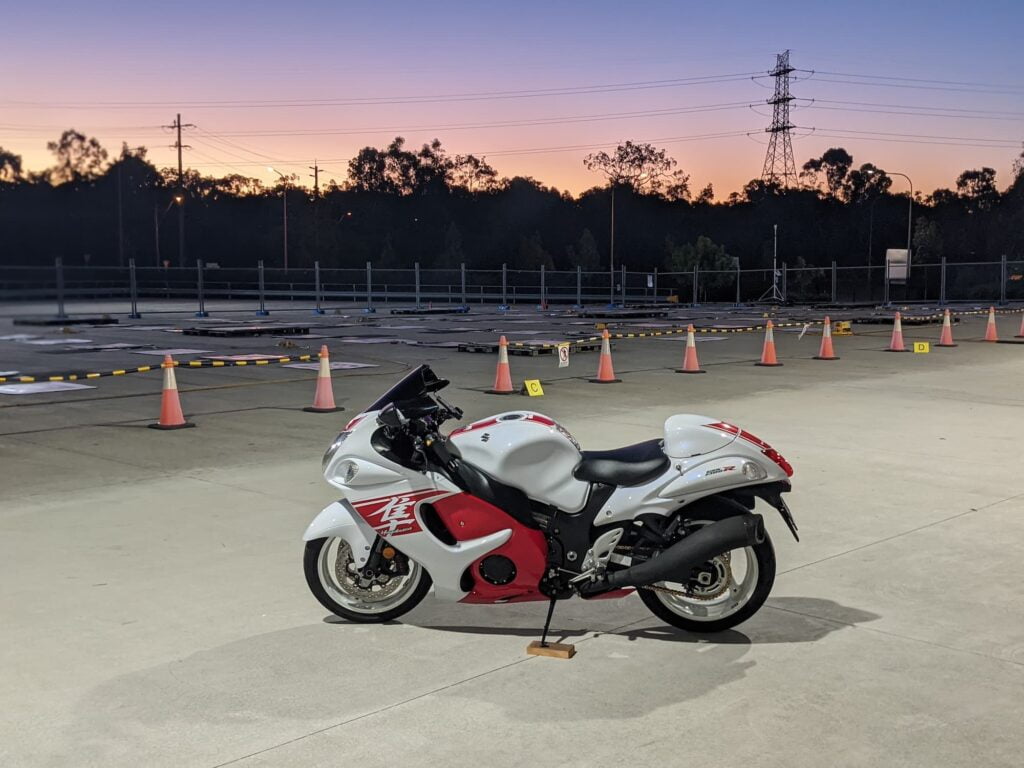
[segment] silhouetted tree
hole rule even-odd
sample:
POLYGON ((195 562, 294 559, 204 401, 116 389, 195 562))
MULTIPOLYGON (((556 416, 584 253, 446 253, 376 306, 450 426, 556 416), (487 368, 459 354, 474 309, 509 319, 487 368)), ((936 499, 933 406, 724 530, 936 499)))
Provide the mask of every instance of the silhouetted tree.
POLYGON ((584 160, 584 164, 588 169, 600 172, 608 179, 610 186, 625 186, 637 191, 656 190, 666 183, 666 179, 677 163, 673 158, 669 157, 664 149, 659 149, 648 143, 635 143, 629 141, 619 145, 611 155, 604 151, 588 155, 584 160))
POLYGON ((995 182, 996 171, 986 166, 980 169, 967 170, 960 174, 956 181, 957 190, 960 196, 966 203, 969 211, 975 212, 988 210, 992 208, 998 198, 998 193, 995 182))
POLYGON ((832 198, 838 198, 847 174, 853 163, 853 157, 843 148, 829 148, 818 158, 812 158, 803 165, 801 176, 811 187, 819 187, 819 174, 824 173, 827 193, 832 198))
POLYGON ((100 175, 109 154, 95 138, 89 138, 73 129, 63 131, 59 141, 47 143, 47 147, 56 157, 56 164, 50 172, 52 182, 56 184, 92 179, 100 175))
POLYGON ((445 234, 443 249, 436 259, 434 266, 446 268, 457 268, 466 261, 465 255, 463 251, 463 243, 461 231, 453 221, 449 226, 445 234))
POLYGON ((857 203, 870 202, 888 191, 892 184, 892 179, 882 171, 869 162, 861 165, 859 169, 854 169, 849 171, 842 183, 842 191, 844 199, 849 202, 857 203))
POLYGON ((708 183, 699 193, 695 201, 698 204, 711 204, 714 200, 715 195, 713 187, 711 183, 708 183))
POLYGON ((596 241, 590 230, 585 228, 581 234, 575 250, 576 261, 574 262, 586 270, 590 270, 598 268, 602 262, 596 241))
POLYGON ((22 175, 22 157, 0 147, 0 182, 4 182, 11 183, 19 180, 22 175))

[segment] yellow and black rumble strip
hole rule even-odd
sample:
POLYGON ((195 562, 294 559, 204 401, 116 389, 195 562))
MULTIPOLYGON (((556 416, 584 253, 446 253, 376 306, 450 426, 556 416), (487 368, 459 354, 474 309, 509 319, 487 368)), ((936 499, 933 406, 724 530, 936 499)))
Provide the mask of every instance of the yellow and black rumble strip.
MULTIPOLYGON (((74 381, 147 372, 162 369, 163 363, 107 371, 7 376, 0 376, 0 383, 24 383, 74 381)), ((208 368, 262 366, 319 360, 319 354, 304 355, 258 360, 240 360, 236 361, 206 360, 174 361, 174 366, 184 368, 208 368)), ((526 342, 509 342, 509 348, 555 351, 560 344, 568 344, 572 347, 590 347, 602 341, 601 334, 562 342, 533 344, 526 342)), ((687 333, 688 328, 681 327, 639 332, 609 332, 609 338, 613 340, 662 337, 687 333)), ((693 326, 696 334, 733 334, 765 331, 766 325, 760 324, 730 328, 703 327, 693 326)), ((821 326, 824 320, 817 321, 772 323, 774 328, 821 326)), ((987 315, 989 310, 950 311, 951 317, 987 315)), ((925 315, 916 315, 906 320, 942 320, 944 312, 925 315)), ((995 310, 996 314, 1021 314, 1024 308, 995 310)))
MULTIPOLYGON (((55 382, 85 380, 111 376, 121 376, 136 373, 144 373, 165 368, 165 363, 96 372, 77 372, 54 374, 23 375, 6 377, 0 377, 0 383, 15 383, 55 382)), ((236 361, 208 360, 173 361, 173 366, 183 368, 208 368, 262 366, 319 360, 319 354, 307 354, 305 355, 275 358, 263 360, 240 360, 236 361)))

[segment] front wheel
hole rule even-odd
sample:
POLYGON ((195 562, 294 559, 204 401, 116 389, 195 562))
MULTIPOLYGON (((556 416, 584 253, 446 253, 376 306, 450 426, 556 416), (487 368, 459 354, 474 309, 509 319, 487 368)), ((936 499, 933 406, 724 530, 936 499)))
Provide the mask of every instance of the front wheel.
MULTIPOLYGON (((696 633, 711 633, 726 630, 748 619, 763 605, 773 586, 776 569, 774 548, 766 530, 763 541, 758 544, 722 553, 694 569, 689 579, 684 583, 662 582, 637 590, 641 600, 658 617, 674 627, 696 633)), ((716 519, 688 520, 688 527, 700 528, 722 518, 718 515, 708 515, 716 519)))
POLYGON ((396 552, 391 560, 375 574, 361 574, 355 566, 350 547, 343 539, 328 537, 307 542, 304 555, 304 571, 308 586, 319 602, 332 613, 350 621, 360 623, 379 623, 395 619, 413 609, 428 592, 432 584, 430 576, 421 565, 396 552))

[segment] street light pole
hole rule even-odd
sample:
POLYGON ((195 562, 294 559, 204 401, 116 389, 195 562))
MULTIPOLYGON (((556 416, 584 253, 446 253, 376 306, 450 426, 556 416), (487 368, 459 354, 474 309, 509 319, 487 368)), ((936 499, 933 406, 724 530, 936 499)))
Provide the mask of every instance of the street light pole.
POLYGON ((284 183, 282 189, 283 211, 283 268, 286 273, 288 270, 288 228, 287 205, 287 177, 283 174, 272 167, 268 166, 268 170, 272 171, 278 174, 284 183))
POLYGON ((610 229, 610 299, 609 304, 614 305, 615 272, 614 263, 615 225, 615 184, 613 180, 611 191, 611 206, 610 229))

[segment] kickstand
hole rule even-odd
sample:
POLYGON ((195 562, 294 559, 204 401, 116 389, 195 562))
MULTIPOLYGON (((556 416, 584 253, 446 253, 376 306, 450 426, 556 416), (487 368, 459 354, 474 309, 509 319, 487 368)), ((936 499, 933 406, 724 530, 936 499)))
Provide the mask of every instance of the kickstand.
POLYGON ((527 654, 565 659, 571 659, 575 654, 575 649, 573 645, 560 643, 548 643, 547 638, 557 598, 551 598, 548 609, 541 640, 531 642, 527 649, 527 654))
POLYGON ((544 626, 540 643, 540 647, 547 648, 548 644, 546 640, 553 614, 556 602, 556 598, 552 597, 549 603, 546 620, 544 626))

